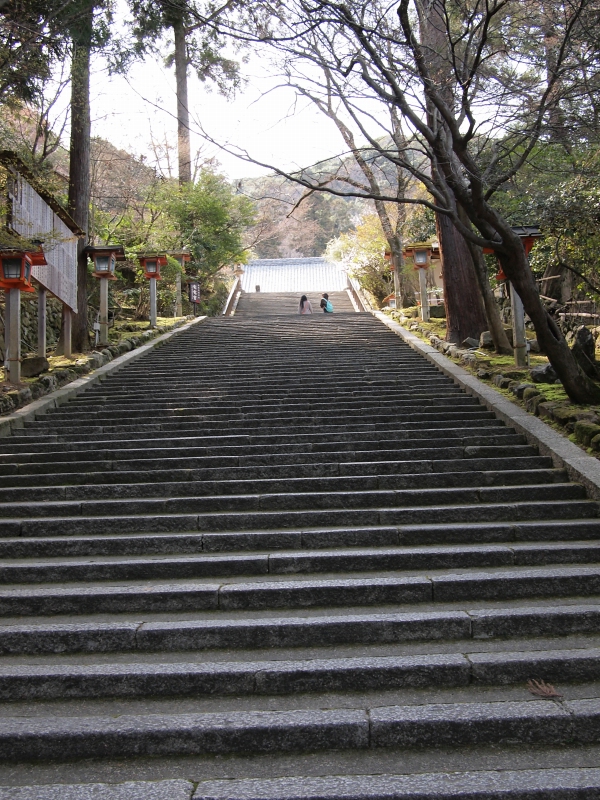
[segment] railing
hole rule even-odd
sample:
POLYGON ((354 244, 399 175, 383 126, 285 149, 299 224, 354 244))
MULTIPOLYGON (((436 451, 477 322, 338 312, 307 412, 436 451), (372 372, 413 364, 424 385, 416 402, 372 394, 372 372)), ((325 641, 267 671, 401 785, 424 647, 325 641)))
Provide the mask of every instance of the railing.
POLYGON ((237 295, 241 288, 241 278, 237 277, 234 282, 222 311, 223 316, 231 315, 233 312, 237 303, 237 295))
POLYGON ((371 306, 362 291, 360 285, 356 279, 352 278, 348 275, 347 277, 348 281, 348 289, 359 311, 368 312, 372 310, 371 306))

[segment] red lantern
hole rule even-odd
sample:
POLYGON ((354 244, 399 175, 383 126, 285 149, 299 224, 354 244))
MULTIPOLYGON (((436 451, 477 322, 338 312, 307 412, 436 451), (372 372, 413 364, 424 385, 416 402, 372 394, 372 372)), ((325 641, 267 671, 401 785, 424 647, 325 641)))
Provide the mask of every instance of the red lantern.
MULTIPOLYGON (((33 292, 35 291, 31 284, 31 271, 33 259, 31 253, 22 251, 3 251, 0 256, 0 288, 7 290, 18 289, 24 292, 33 292)), ((34 254, 37 258, 38 254, 34 254)), ((43 262, 45 265, 45 258, 43 262)))
POLYGON ((140 261, 141 265, 144 270, 145 276, 148 279, 152 279, 161 280, 160 268, 167 265, 167 259, 165 256, 151 255, 146 256, 141 256, 140 261))
POLYGON ((117 280, 114 274, 117 261, 125 261, 124 247, 120 245, 109 245, 105 246, 87 246, 84 251, 92 258, 94 266, 93 276, 100 279, 117 280))

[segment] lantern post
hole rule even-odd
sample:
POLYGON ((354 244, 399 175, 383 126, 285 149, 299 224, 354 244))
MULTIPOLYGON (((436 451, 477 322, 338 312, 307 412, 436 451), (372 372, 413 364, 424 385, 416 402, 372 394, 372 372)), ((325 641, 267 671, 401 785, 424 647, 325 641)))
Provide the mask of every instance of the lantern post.
POLYGON ((151 254, 139 254, 138 257, 145 273, 145 277, 149 280, 150 286, 150 328, 157 328, 157 280, 161 280, 160 269, 167 264, 166 254, 159 254, 153 253, 151 254))
MULTIPOLYGON (((526 367, 529 363, 528 347, 526 336, 525 317, 523 303, 513 284, 509 282, 500 265, 498 273, 495 277, 498 282, 504 281, 508 283, 510 288, 513 346, 515 366, 526 367)), ((538 226, 516 226, 511 229, 521 238, 527 259, 536 240, 542 236, 538 226)), ((485 247, 482 252, 486 254, 494 254, 494 249, 485 247)))
POLYGON ((116 244, 103 246, 87 246, 84 252, 91 256, 94 266, 93 276, 100 281, 99 290, 100 294, 99 313, 99 344, 105 346, 109 344, 109 281, 117 280, 114 274, 117 261, 125 261, 124 247, 116 244))
MULTIPOLYGON (((176 280, 176 302, 175 315, 180 318, 183 314, 182 295, 182 274, 178 273, 176 280)), ((187 249, 180 251, 169 251, 167 254, 178 262, 183 271, 185 264, 191 260, 191 255, 187 249)))
POLYGON ((396 256, 389 250, 386 250, 384 256, 385 260, 390 264, 390 269, 393 273, 394 289, 394 300, 396 309, 400 308, 401 304, 398 265, 396 256))
POLYGON ((35 291, 31 284, 31 269, 33 264, 47 264, 42 252, 6 249, 0 252, 0 288, 5 289, 6 303, 5 339, 8 380, 12 383, 19 384, 21 379, 21 291, 30 293, 35 291))
POLYGON ((424 322, 430 322, 430 312, 429 301, 427 291, 427 269, 431 266, 432 245, 428 243, 416 243, 407 247, 404 253, 404 258, 412 258, 415 266, 419 274, 419 288, 421 303, 421 317, 424 322))

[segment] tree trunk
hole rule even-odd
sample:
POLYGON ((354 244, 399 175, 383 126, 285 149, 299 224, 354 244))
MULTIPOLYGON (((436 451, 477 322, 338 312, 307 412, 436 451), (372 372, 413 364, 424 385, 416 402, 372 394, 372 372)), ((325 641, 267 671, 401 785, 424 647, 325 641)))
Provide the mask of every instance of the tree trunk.
POLYGON ((175 50, 175 63, 177 107, 178 145, 178 175, 180 184, 191 183, 192 179, 188 97, 187 74, 187 55, 185 29, 182 18, 173 23, 175 50))
MULTIPOLYGON (((85 13, 85 17, 78 29, 77 35, 73 34, 73 51, 71 69, 71 121, 68 207, 75 222, 88 234, 90 191, 90 144, 91 130, 90 107, 90 68, 91 46, 94 6, 94 0, 90 0, 85 13)), ((78 240, 77 255, 77 311, 72 317, 72 348, 74 352, 84 352, 90 349, 88 316, 87 257, 83 252, 87 244, 87 237, 78 240)), ((64 352, 64 319, 56 353, 64 352)))
POLYGON ((534 326, 540 347, 547 355, 571 400, 576 403, 587 404, 600 402, 600 387, 591 380, 579 366, 565 339, 556 323, 543 306, 520 239, 511 230, 502 230, 503 251, 497 255, 505 273, 520 296, 524 307, 534 326))
MULTIPOLYGON (((489 330, 497 353, 501 354, 512 355, 513 351, 502 322, 499 308, 490 285, 485 260, 481 248, 465 239, 466 243, 471 255, 476 277, 482 297, 489 330)), ((463 208, 459 206, 459 216, 466 225, 470 227, 470 221, 463 208)))
POLYGON ((465 239, 458 232, 449 218, 442 214, 436 214, 436 225, 440 246, 446 315, 446 341, 459 344, 467 338, 479 339, 480 335, 486 328, 486 317, 471 255, 465 239))
MULTIPOLYGON (((436 226, 440 249, 447 326, 446 341, 460 344, 466 338, 478 339, 487 326, 485 312, 474 265, 467 243, 446 215, 436 213, 436 226)), ((432 78, 449 107, 453 107, 456 77, 451 69, 446 36, 446 10, 444 0, 418 0, 416 6, 420 23, 421 40, 428 52, 430 60, 429 68, 432 78)), ((427 101, 428 126, 439 131, 440 140, 447 137, 447 126, 432 103, 427 101)), ((441 171, 435 157, 431 164, 432 176, 438 183, 441 171)))

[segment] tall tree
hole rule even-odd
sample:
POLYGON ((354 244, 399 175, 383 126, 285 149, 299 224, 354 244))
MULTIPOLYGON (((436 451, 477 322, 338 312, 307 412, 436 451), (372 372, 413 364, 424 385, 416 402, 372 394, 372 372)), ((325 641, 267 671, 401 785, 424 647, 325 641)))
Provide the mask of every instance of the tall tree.
POLYGON ((215 28, 217 20, 238 4, 238 0, 231 0, 216 8, 212 4, 188 0, 128 0, 132 18, 131 26, 134 38, 133 55, 141 56, 159 50, 167 32, 173 36, 173 50, 167 55, 166 64, 175 66, 179 177, 180 183, 184 184, 193 181, 190 136, 190 119, 188 99, 188 66, 192 66, 201 81, 207 81, 216 85, 219 91, 227 95, 231 93, 239 83, 238 63, 222 55, 223 40, 215 28))
MULTIPOLYGON (((584 130, 582 119, 591 117, 600 96, 600 60, 597 56, 597 26, 600 11, 597 0, 549 0, 524 3, 516 0, 443 0, 442 15, 444 47, 435 49, 422 41, 413 0, 403 0, 391 5, 372 0, 350 0, 342 4, 334 0, 280 0, 269 5, 275 22, 268 34, 269 42, 300 59, 305 39, 319 33, 332 72, 353 80, 355 91, 351 98, 357 122, 367 141, 393 163, 400 163, 424 185, 433 200, 406 197, 403 201, 424 203, 445 216, 465 240, 493 250, 521 299, 539 340, 573 402, 600 402, 600 388, 579 367, 557 323, 543 306, 522 242, 494 202, 495 194, 523 168, 538 144, 548 138, 557 107, 565 114, 570 135, 576 137, 584 130), (412 133, 410 150, 401 153, 382 147, 373 131, 372 104, 380 101, 394 104, 412 133), (549 65, 544 44, 547 28, 542 22, 551 15, 555 21, 556 57, 549 65), (449 65, 440 74, 437 63, 445 57, 449 65), (450 75, 455 91, 448 93, 447 79, 438 77, 450 75), (588 52, 585 73, 582 69, 582 52, 588 52), (470 224, 461 219, 461 207, 470 224)), ((311 188, 315 182, 309 174, 300 172, 295 178, 311 188)), ((380 199, 396 201, 392 195, 380 199)))
MULTIPOLYGON (((90 178, 91 117, 90 108, 90 65, 93 31, 95 0, 85 0, 86 4, 85 11, 78 25, 72 27, 71 98, 71 125, 69 155, 69 174, 68 207, 73 218, 84 231, 89 231, 90 178)), ((87 237, 78 240, 77 260, 77 312, 74 316, 72 326, 72 347, 75 352, 83 352, 89 349, 89 332, 87 298, 88 293, 87 278, 87 255, 83 252, 88 243, 87 237)), ((62 342, 62 336, 59 340, 59 349, 62 342)))

